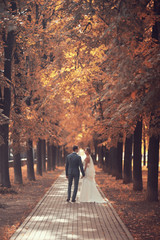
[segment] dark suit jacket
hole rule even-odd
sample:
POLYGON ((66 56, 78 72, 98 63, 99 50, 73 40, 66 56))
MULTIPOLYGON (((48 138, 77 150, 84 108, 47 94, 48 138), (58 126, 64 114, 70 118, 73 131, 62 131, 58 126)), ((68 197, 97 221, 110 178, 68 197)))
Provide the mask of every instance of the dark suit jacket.
POLYGON ((66 163, 66 176, 71 175, 69 174, 73 174, 75 176, 79 176, 80 173, 79 168, 79 166, 83 176, 85 175, 82 162, 81 159, 81 157, 75 152, 74 152, 72 153, 67 156, 66 163))

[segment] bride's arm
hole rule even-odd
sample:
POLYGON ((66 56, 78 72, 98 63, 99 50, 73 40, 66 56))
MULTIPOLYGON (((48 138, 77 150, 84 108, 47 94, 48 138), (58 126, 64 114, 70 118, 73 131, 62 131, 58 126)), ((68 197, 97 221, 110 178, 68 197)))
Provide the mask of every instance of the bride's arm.
POLYGON ((86 171, 87 166, 90 161, 90 158, 88 157, 86 157, 85 162, 85 166, 84 171, 86 171))

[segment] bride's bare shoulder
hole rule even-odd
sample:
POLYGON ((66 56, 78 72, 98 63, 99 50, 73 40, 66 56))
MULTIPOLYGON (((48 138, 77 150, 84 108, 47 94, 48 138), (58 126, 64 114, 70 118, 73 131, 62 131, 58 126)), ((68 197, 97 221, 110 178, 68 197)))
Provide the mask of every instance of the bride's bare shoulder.
POLYGON ((88 155, 85 160, 88 164, 90 161, 90 157, 88 155))

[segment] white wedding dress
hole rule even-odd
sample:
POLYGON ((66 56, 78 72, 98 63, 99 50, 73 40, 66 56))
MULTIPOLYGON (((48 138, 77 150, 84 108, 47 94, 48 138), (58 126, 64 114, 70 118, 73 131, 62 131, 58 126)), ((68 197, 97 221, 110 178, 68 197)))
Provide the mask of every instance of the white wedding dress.
MULTIPOLYGON (((90 158, 90 162, 89 162, 85 172, 85 177, 83 177, 82 182, 82 184, 80 192, 79 201, 82 202, 89 202, 102 203, 106 202, 102 196, 101 195, 96 186, 95 177, 95 170, 92 158, 93 157, 89 156, 90 158)), ((84 163, 85 165, 85 161, 84 159, 84 163)))

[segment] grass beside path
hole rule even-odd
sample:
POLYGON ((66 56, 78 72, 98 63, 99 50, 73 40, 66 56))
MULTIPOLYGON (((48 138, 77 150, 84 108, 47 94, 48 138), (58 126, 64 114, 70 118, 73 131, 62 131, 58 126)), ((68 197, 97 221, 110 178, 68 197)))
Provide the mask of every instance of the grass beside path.
MULTIPOLYGON (((144 190, 141 192, 134 192, 132 188, 132 183, 127 185, 123 184, 123 180, 117 180, 113 177, 104 172, 96 166, 96 181, 104 193, 107 199, 110 201, 122 220, 128 228, 135 240, 160 240, 160 202, 154 202, 150 203, 146 201, 147 177, 147 168, 143 166, 143 184, 144 190)), ((159 181, 159 200, 160 198, 160 179, 159 181)))
POLYGON ((43 173, 43 176, 36 176, 36 181, 27 181, 27 167, 23 165, 22 169, 23 181, 23 185, 14 184, 14 169, 12 168, 9 169, 10 173, 10 177, 12 186, 10 189, 0 187, 0 240, 9 240, 10 237, 29 214, 51 186, 57 178, 63 171, 65 167, 57 167, 55 171, 43 173))

